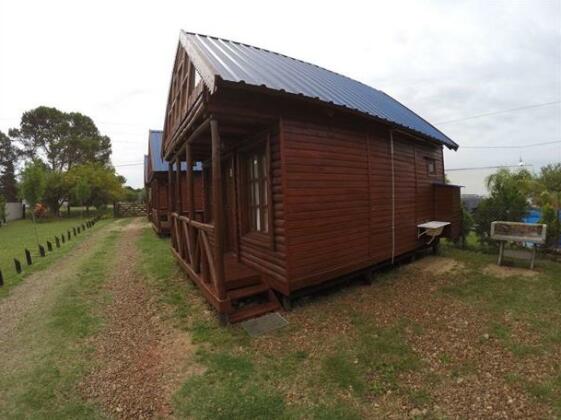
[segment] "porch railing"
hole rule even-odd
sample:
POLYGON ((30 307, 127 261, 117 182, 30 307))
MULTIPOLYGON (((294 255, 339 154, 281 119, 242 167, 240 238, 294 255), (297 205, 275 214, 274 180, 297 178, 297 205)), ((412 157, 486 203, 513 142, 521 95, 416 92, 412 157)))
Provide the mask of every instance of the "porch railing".
POLYGON ((185 264, 184 265, 189 273, 197 282, 201 283, 214 294, 217 294, 219 287, 219 281, 214 264, 215 258, 213 247, 211 245, 210 238, 214 236, 214 227, 213 225, 200 222, 174 212, 171 214, 172 246, 176 253, 185 264))

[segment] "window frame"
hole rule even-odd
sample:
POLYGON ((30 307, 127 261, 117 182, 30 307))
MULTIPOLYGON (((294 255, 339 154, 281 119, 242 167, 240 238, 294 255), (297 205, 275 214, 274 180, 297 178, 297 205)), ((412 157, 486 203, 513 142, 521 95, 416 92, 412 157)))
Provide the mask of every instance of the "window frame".
POLYGON ((273 218, 272 180, 270 142, 270 135, 267 133, 240 150, 238 154, 239 160, 239 166, 240 182, 239 186, 240 194, 240 232, 243 239, 255 239, 256 242, 261 243, 265 242, 268 245, 272 246, 273 242, 273 231, 274 227, 273 218), (250 201, 251 188, 257 183, 260 198, 266 197, 266 202, 258 205, 260 223, 265 223, 266 231, 254 229, 251 217, 255 208, 250 208, 252 205, 250 201), (254 157, 256 153, 262 157, 257 162, 263 164, 262 168, 257 168, 262 178, 250 179, 250 168, 249 163, 250 159, 254 157))
POLYGON ((426 169, 427 175, 430 176, 437 176, 437 170, 436 163, 436 159, 429 157, 425 157, 426 169), (431 169, 431 164, 432 166, 432 172, 431 169))

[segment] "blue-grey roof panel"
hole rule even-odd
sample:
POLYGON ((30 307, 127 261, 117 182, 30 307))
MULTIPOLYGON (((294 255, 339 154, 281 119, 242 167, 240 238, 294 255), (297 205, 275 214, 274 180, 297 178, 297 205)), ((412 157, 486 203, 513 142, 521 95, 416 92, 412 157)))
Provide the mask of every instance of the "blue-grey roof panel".
MULTIPOLYGON (((422 134, 440 142, 451 148, 458 148, 457 144, 442 132, 405 106, 385 93, 355 80, 312 64, 270 51, 228 40, 198 34, 183 32, 184 40, 193 44, 202 55, 206 65, 214 71, 215 75, 228 82, 241 83, 304 96, 351 109, 389 122, 406 129, 422 134)), ((194 63, 197 67, 197 57, 193 57, 194 63)))
POLYGON ((152 169, 153 172, 168 172, 168 163, 162 159, 161 152, 162 143, 163 139, 163 131, 157 130, 149 130, 149 154, 151 159, 152 169))
MULTIPOLYGON (((149 130, 149 153, 151 160, 152 168, 152 172, 168 172, 168 162, 162 159, 161 149, 162 145, 163 137, 163 131, 159 130, 149 130)), ((195 171, 202 171, 202 166, 201 162, 196 162, 192 169, 195 171)), ((186 162, 181 162, 181 171, 186 171, 186 162)), ((173 168, 175 169, 175 164, 173 168)))

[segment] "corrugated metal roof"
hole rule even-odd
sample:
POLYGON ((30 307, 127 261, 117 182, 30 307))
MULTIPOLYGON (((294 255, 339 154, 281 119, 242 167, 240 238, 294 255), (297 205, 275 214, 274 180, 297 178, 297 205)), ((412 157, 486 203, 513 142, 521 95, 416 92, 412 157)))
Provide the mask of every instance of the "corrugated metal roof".
MULTIPOLYGON (((149 154, 151 161, 152 168, 152 172, 168 172, 168 162, 162 159, 162 155, 161 151, 163 138, 163 130, 149 130, 149 154)), ((193 168, 194 171, 202 171, 202 166, 201 162, 196 162, 193 168)), ((181 162, 181 171, 186 171, 186 162, 181 162)), ((146 169, 146 163, 145 165, 145 171, 146 169)), ((173 167, 175 170, 175 165, 173 167)))
POLYGON ((163 131, 157 130, 149 130, 149 155, 151 159, 152 171, 155 172, 168 172, 168 163, 162 159, 161 152, 162 143, 163 137, 163 131))
POLYGON ((224 39, 181 31, 181 42, 190 54, 195 66, 207 84, 214 78, 219 77, 225 81, 263 87, 273 90, 304 96, 351 109, 387 121, 407 130, 429 137, 454 149, 458 147, 456 143, 421 117, 385 93, 355 80, 312 64, 260 48, 224 39))

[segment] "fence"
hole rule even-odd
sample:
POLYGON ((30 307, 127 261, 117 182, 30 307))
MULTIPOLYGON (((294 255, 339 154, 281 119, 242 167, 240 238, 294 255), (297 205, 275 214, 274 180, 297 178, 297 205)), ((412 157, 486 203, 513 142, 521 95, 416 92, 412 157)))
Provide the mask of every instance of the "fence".
POLYGON ((116 202, 113 207, 114 211, 114 217, 137 217, 142 216, 147 217, 146 207, 146 203, 136 202, 116 202))
MULTIPOLYGON (((61 232, 57 235, 45 240, 37 245, 40 258, 46 257, 47 252, 52 252, 59 248, 81 233, 86 232, 87 229, 91 229, 99 219, 99 217, 95 217, 95 218, 85 221, 73 227, 61 232)), ((27 266, 31 266, 33 263, 33 257, 31 252, 28 248, 24 248, 19 256, 14 256, 13 261, 14 267, 16 274, 21 274, 23 271, 23 259, 20 259, 22 254, 24 255, 27 266)), ((0 287, 4 286, 4 276, 7 271, 5 267, 0 267, 0 287)))

